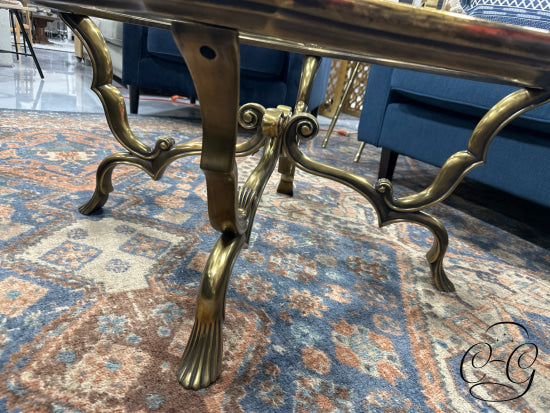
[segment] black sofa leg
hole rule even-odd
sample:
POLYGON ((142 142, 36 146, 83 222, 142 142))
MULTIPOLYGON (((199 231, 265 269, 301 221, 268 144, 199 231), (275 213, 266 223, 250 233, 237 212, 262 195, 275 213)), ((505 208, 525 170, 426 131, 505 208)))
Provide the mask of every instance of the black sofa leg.
POLYGON ((137 114, 138 112, 139 100, 140 92, 139 87, 131 85, 128 86, 129 91, 130 111, 131 114, 137 114))
POLYGON ((380 161, 379 167, 378 178, 385 178, 391 180, 393 176, 394 171, 399 153, 392 150, 386 148, 382 148, 381 156, 380 161))

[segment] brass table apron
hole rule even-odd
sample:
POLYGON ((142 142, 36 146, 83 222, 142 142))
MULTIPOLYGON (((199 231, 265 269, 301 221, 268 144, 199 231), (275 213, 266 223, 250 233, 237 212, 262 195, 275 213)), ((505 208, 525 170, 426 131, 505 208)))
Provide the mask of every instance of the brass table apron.
MULTIPOLYGON (((242 248, 248 245, 255 213, 265 186, 279 159, 279 169, 282 174, 279 190, 291 195, 294 167, 343 183, 363 195, 376 210, 380 226, 401 221, 417 223, 429 229, 434 235, 433 245, 427 254, 435 286, 442 291, 453 291, 454 287, 445 274, 443 260, 448 244, 448 235, 441 222, 423 210, 447 198, 471 169, 484 164, 491 141, 504 126, 519 115, 550 100, 550 75, 550 35, 545 32, 498 24, 390 3, 371 1, 349 1, 355 8, 343 10, 334 2, 293 2, 292 9, 302 13, 287 14, 289 1, 251 0, 246 6, 226 5, 222 8, 213 1, 190 0, 160 1, 133 0, 129 2, 112 1, 88 2, 36 1, 71 13, 61 13, 62 17, 87 48, 93 67, 92 89, 100 97, 111 132, 126 151, 107 156, 98 167, 94 195, 79 210, 86 215, 102 207, 113 189, 111 179, 113 169, 120 164, 136 165, 157 181, 171 162, 183 156, 201 155, 201 166, 206 178, 208 211, 211 224, 220 233, 204 269, 199 288, 194 326, 177 372, 180 383, 187 388, 198 389, 210 385, 221 374, 222 336, 226 292, 233 265, 242 248), (430 185, 418 194, 402 197, 395 197, 391 181, 380 179, 374 185, 362 177, 310 159, 300 150, 300 140, 313 139, 319 130, 317 119, 308 113, 306 105, 321 56, 341 57, 347 55, 354 60, 387 64, 479 79, 494 79, 525 86, 501 100, 483 117, 471 135, 467 148, 450 156, 430 185), (193 78, 199 96, 203 126, 203 143, 177 144, 172 137, 160 138, 152 149, 135 137, 129 126, 123 96, 112 84, 112 66, 106 43, 94 23, 84 14, 170 29, 193 78), (296 107, 266 108, 253 103, 238 107, 240 41, 310 54, 304 62, 296 107), (235 158, 263 149, 262 157, 243 187, 239 188, 235 158), (332 24, 329 36, 322 36, 320 46, 307 42, 313 24, 332 24), (256 133, 247 141, 237 145, 237 123, 256 133), (361 54, 361 41, 378 38, 383 44, 364 46, 370 52, 361 54), (404 38, 394 38, 403 27, 395 22, 402 22, 410 30, 404 38), (349 36, 345 51, 340 50, 337 43, 344 34, 349 36), (89 7, 90 3, 105 6, 105 10, 89 7), (469 53, 474 53, 470 59, 459 60, 469 53), (302 24, 298 31, 291 22, 302 24)), ((316 26, 315 33, 324 32, 316 26)))

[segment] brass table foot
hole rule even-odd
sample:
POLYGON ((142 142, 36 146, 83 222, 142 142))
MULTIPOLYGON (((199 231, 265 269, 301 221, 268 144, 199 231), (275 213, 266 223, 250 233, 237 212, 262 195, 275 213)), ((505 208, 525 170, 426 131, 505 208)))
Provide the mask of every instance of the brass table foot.
MULTIPOLYGON (((230 231, 223 232, 212 249, 203 272, 199 289, 195 322, 177 372, 178 381, 185 387, 196 390, 207 386, 217 379, 221 371, 223 349, 222 338, 222 325, 224 317, 225 299, 232 268, 242 248, 248 245, 255 213, 266 184, 274 170, 281 148, 281 136, 280 125, 289 116, 290 108, 282 107, 276 109, 269 109, 257 120, 262 120, 262 134, 267 138, 262 156, 258 164, 239 191, 238 202, 239 210, 243 212, 248 226, 244 233, 240 234, 230 231)), ((241 110, 241 114, 246 112, 241 110)))
POLYGON ((246 236, 226 233, 221 235, 212 250, 203 273, 198 296, 195 322, 177 371, 177 376, 180 384, 186 388, 197 390, 206 387, 216 380, 221 372, 223 350, 222 335, 222 326, 224 318, 225 298, 232 267, 245 241, 246 236))
POLYGON ((277 188, 277 192, 286 195, 293 196, 293 187, 295 172, 295 165, 293 161, 289 158, 285 156, 281 156, 279 159, 279 164, 278 171, 281 175, 279 183, 277 188))

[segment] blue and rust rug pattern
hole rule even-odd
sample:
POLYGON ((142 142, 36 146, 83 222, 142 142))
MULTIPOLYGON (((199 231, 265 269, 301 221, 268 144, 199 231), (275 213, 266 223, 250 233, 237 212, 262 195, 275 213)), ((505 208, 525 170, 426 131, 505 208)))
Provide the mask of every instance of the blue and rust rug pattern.
MULTIPOLYGON (((193 322, 196 292, 205 260, 217 236, 208 223, 204 179, 196 156, 175 161, 160 181, 154 182, 143 172, 123 165, 114 171, 115 189, 102 211, 89 217, 78 213, 77 207, 91 197, 97 164, 109 153, 121 150, 109 131, 102 115, 0 111, 0 412, 222 412, 497 411, 546 411, 550 403, 550 252, 445 204, 432 209, 449 229, 450 243, 445 265, 457 293, 441 293, 433 288, 425 255, 431 244, 431 233, 416 225, 401 223, 379 229, 374 211, 362 197, 343 185, 298 172, 294 198, 276 194, 277 175, 270 181, 258 211, 250 248, 243 251, 235 266, 228 293, 224 340, 224 367, 220 379, 206 390, 188 391, 178 385, 175 372, 193 322)), ((318 142, 308 143, 307 150, 315 158, 356 171, 376 170, 378 151, 367 149, 360 164, 350 163, 356 144, 336 134, 326 150, 320 149, 318 142)), ((178 142, 201 138, 200 123, 132 116, 133 131, 150 144, 161 135, 173 135, 178 142)), ((260 157, 238 160, 240 179, 244 179, 260 157)))

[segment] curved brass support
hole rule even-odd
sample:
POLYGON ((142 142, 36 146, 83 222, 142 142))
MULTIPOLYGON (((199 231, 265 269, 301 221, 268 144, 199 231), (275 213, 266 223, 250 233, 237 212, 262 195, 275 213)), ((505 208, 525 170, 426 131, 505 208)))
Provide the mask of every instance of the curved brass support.
POLYGON ((93 68, 93 78, 91 88, 98 96, 102 103, 108 124, 114 136, 121 145, 132 154, 143 159, 154 159, 162 152, 171 148, 174 142, 170 139, 159 139, 153 149, 144 144, 135 137, 129 126, 124 98, 116 87, 112 85, 113 75, 111 58, 103 36, 92 20, 85 16, 73 14, 60 13, 60 16, 82 42, 89 54, 93 68))
POLYGON ((90 200, 79 208, 80 213, 89 214, 103 206, 108 198, 108 194, 113 190, 112 181, 112 172, 115 166, 121 164, 134 165, 144 170, 156 180, 160 177, 165 167, 174 160, 182 156, 200 153, 200 145, 194 144, 186 144, 175 146, 174 138, 168 137, 158 138, 153 149, 144 144, 136 138, 130 129, 124 99, 118 89, 112 85, 113 75, 111 58, 103 36, 92 20, 85 16, 73 14, 59 13, 62 19, 82 42, 86 48, 91 59, 93 70, 93 76, 91 88, 97 95, 102 103, 107 121, 110 129, 117 140, 129 153, 117 153, 105 158, 98 168, 96 175, 96 188, 90 200))
MULTIPOLYGON (((322 60, 321 57, 315 56, 306 56, 303 63, 301 76, 298 91, 296 104, 294 109, 294 113, 306 112, 308 108, 306 102, 308 102, 310 97, 314 81, 322 60)), ((280 181, 277 188, 277 192, 291 196, 293 196, 293 185, 295 173, 295 166, 291 159, 287 157, 282 153, 279 159, 279 166, 278 171, 281 175, 280 181)))
POLYGON ((268 109, 263 116, 262 135, 269 136, 261 160, 239 192, 239 209, 246 218, 248 223, 246 231, 240 235, 230 231, 223 232, 214 246, 204 269, 199 289, 195 321, 177 372, 178 381, 186 388, 197 389, 208 386, 218 377, 221 371, 223 349, 222 342, 222 324, 224 319, 225 299, 231 271, 241 249, 248 243, 256 210, 266 184, 274 169, 281 150, 281 124, 289 116, 290 108, 282 107, 278 109, 268 109))
POLYGON ((209 219, 213 228, 221 232, 229 231, 241 235, 247 227, 246 218, 238 208, 238 175, 235 159, 235 151, 237 131, 237 119, 240 69, 239 64, 238 33, 234 30, 200 24, 173 22, 172 27, 173 36, 193 78, 200 102, 203 128, 203 142, 201 158, 201 168, 206 178, 209 219))
POLYGON ((200 154, 201 150, 201 143, 183 143, 177 145, 167 152, 162 152, 156 159, 144 159, 129 153, 117 153, 107 156, 100 164, 96 173, 96 187, 94 193, 88 202, 79 207, 79 211, 83 214, 88 215, 102 207, 106 202, 108 198, 108 194, 113 191, 112 178, 112 172, 117 165, 125 164, 138 167, 147 173, 153 180, 157 180, 161 178, 167 166, 175 160, 185 156, 196 155, 200 154))
POLYGON ((221 235, 212 250, 205 267, 199 288, 195 321, 188 342, 177 371, 178 380, 184 387, 196 390, 207 386, 217 379, 221 371, 223 350, 222 337, 222 326, 224 318, 225 298, 231 272, 235 261, 246 239, 246 235, 227 232, 221 235))
POLYGON ((473 131, 468 144, 467 150, 458 152, 450 156, 439 171, 431 185, 419 193, 399 198, 394 196, 392 183, 386 179, 380 179, 376 185, 376 189, 384 195, 385 201, 390 208, 397 211, 415 211, 423 209, 435 204, 447 198, 470 170, 485 164, 487 152, 491 142, 501 129, 512 120, 525 112, 550 100, 550 91, 534 89, 520 89, 505 97, 486 113, 473 131))
POLYGON ((372 205, 377 213, 379 226, 384 226, 393 223, 403 221, 415 222, 428 228, 434 234, 434 241, 433 245, 427 254, 427 258, 430 264, 434 282, 437 288, 443 291, 454 291, 454 286, 447 277, 443 268, 443 260, 448 244, 448 235, 443 225, 434 217, 424 212, 418 211, 408 211, 404 212, 392 210, 386 203, 383 194, 377 191, 372 184, 362 177, 313 160, 301 151, 298 144, 299 139, 313 139, 317 134, 319 129, 317 121, 312 115, 305 113, 294 115, 287 123, 283 135, 284 143, 283 147, 287 154, 296 164, 300 168, 309 173, 337 181, 355 190, 365 197, 372 205))

